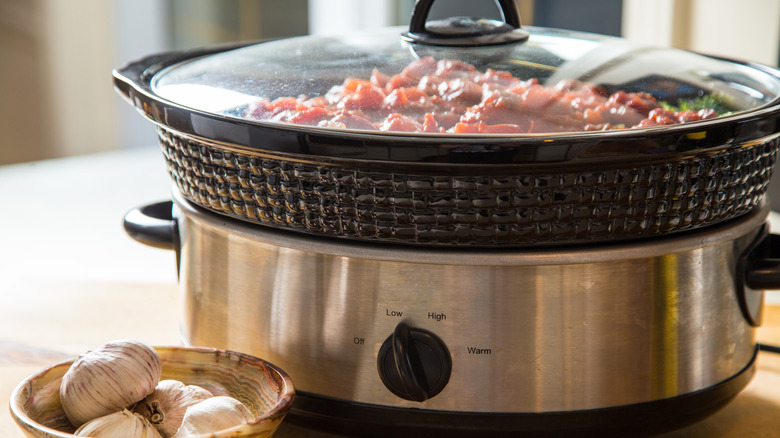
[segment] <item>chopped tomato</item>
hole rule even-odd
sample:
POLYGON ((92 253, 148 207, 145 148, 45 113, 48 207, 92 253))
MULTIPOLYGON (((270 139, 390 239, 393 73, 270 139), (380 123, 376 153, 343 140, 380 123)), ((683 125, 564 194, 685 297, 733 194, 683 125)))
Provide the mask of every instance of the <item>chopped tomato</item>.
POLYGON ((439 96, 448 101, 456 101, 465 105, 476 105, 482 98, 482 86, 473 81, 462 79, 455 79, 440 83, 437 90, 439 96))
POLYGON ((424 57, 409 64, 398 73, 389 75, 374 69, 368 78, 350 77, 318 97, 282 97, 272 101, 263 97, 246 107, 244 114, 248 118, 309 125, 374 130, 420 132, 491 133, 567 132, 655 126, 691 122, 717 117, 718 113, 712 109, 673 111, 664 109, 655 98, 647 93, 620 91, 609 94, 604 87, 572 79, 565 79, 555 84, 543 85, 535 78, 519 78, 508 72, 489 69, 482 73, 474 66, 461 61, 424 57))
POLYGON ((555 101, 556 97, 553 91, 540 85, 535 85, 528 88, 526 92, 523 95, 523 102, 522 107, 524 112, 540 113, 544 112, 549 105, 555 101))
POLYGON ((395 89, 400 88, 410 87, 417 86, 420 80, 419 78, 415 78, 404 73, 392 76, 387 82, 384 88, 386 92, 390 92, 395 89))
POLYGON ((353 92, 357 91, 359 87, 364 86, 371 86, 372 84, 370 80, 365 80, 353 78, 347 78, 343 84, 343 88, 345 92, 353 92))
POLYGON ((479 123, 457 123, 454 128, 453 132, 457 134, 464 134, 479 133, 480 131, 479 127, 479 123))
POLYGON ((424 117, 423 124, 423 132, 435 133, 436 132, 443 132, 443 129, 439 127, 438 123, 436 119, 432 113, 426 113, 424 117))
POLYGON ((586 108, 583 113, 583 121, 591 125, 595 124, 596 125, 604 123, 603 113, 599 111, 590 108, 586 108))
POLYGON ((353 129, 376 130, 377 128, 370 120, 354 112, 344 112, 342 111, 332 118, 331 122, 340 124, 347 129, 353 129))
POLYGON ((504 124, 486 125, 480 122, 480 133, 522 133, 524 132, 520 126, 515 124, 504 124))
POLYGON ((296 124, 316 126, 322 121, 331 118, 334 114, 332 112, 320 107, 311 107, 313 108, 308 108, 298 111, 286 120, 287 122, 296 124))
POLYGON ((318 96, 304 101, 303 104, 308 107, 324 107, 328 105, 328 102, 326 98, 322 96, 318 96))
POLYGON ((429 96, 422 91, 416 88, 399 88, 394 90, 385 97, 382 107, 395 112, 404 112, 409 113, 422 111, 424 112, 434 108, 429 96))
POLYGON ((484 74, 478 75, 474 78, 474 82, 480 84, 484 83, 501 85, 505 87, 522 86, 522 82, 523 82, 511 75, 511 73, 504 71, 498 71, 490 69, 487 69, 484 74))
POLYGON ((460 119, 460 115, 456 112, 446 111, 441 112, 436 112, 432 113, 432 114, 438 125, 445 129, 449 129, 453 127, 460 119))
POLYGON ((628 93, 620 91, 609 97, 609 102, 614 102, 620 105, 628 107, 641 114, 646 116, 653 110, 660 107, 659 105, 653 97, 645 93, 628 93))
POLYGON ((668 125, 677 123, 675 119, 675 112, 671 111, 660 108, 650 111, 648 118, 651 121, 655 122, 656 125, 668 125))
POLYGON ((272 104, 266 99, 262 99, 248 105, 245 111, 245 115, 250 118, 259 119, 267 119, 273 115, 272 108, 272 104))
POLYGON ((297 111, 302 104, 295 98, 291 97, 281 97, 271 102, 271 110, 274 115, 284 111, 297 111))
POLYGON ((358 109, 362 110, 367 109, 375 109, 381 107, 385 97, 384 92, 379 88, 373 85, 370 82, 366 81, 365 82, 357 84, 354 92, 346 94, 338 104, 339 108, 350 109, 358 109))
POLYGON ((414 132, 421 132, 423 127, 421 124, 415 121, 410 118, 400 114, 395 113, 388 116, 379 126, 379 130, 384 131, 414 132))
POLYGON ((381 72, 375 68, 372 72, 372 74, 370 78, 370 82, 374 85, 380 88, 384 88, 389 80, 389 77, 381 72))
POLYGON ((703 120, 716 117, 718 113, 711 109, 703 109, 698 111, 692 110, 686 110, 675 114, 676 119, 681 123, 703 120))

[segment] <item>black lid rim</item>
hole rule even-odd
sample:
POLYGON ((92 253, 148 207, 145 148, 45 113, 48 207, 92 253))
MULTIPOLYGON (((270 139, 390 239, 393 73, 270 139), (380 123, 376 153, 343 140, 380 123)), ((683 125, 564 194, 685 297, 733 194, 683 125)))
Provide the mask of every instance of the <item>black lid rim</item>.
MULTIPOLYGON (((643 146, 636 151, 620 154, 623 160, 641 159, 646 156, 670 153, 704 151, 730 144, 749 142, 780 132, 780 98, 760 107, 718 118, 669 126, 598 131, 527 134, 466 134, 410 133, 349 130, 277 123, 247 119, 207 112, 183 106, 157 95, 152 86, 155 75, 168 67, 197 58, 257 43, 256 41, 154 55, 129 64, 113 72, 114 86, 119 93, 154 123, 181 133, 249 149, 336 158, 406 162, 435 162, 450 155, 455 148, 472 147, 499 149, 506 155, 519 155, 512 158, 502 157, 501 163, 559 162, 579 159, 594 146, 604 150, 605 145, 627 145, 640 142, 643 146), (564 152, 553 152, 554 147, 563 148, 564 152), (533 153, 543 147, 546 153, 533 153), (329 143, 335 147, 321 147, 329 143), (528 161, 528 156, 537 157, 528 161)), ((780 81, 780 71, 756 63, 717 58, 766 73, 780 81)), ((588 159, 599 158, 599 154, 587 153, 588 159)), ((444 159, 449 164, 458 164, 444 159)))

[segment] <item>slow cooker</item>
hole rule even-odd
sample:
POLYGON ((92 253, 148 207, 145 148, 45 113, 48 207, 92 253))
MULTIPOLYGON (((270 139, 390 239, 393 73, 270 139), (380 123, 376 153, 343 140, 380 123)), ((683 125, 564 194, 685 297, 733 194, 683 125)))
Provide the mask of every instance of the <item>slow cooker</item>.
POLYGON ((780 73, 768 67, 665 48, 642 46, 619 38, 521 25, 513 1, 498 1, 504 21, 464 17, 428 21, 431 1, 418 1, 409 29, 393 27, 365 33, 238 44, 149 56, 114 72, 115 89, 158 127, 160 143, 173 183, 173 201, 139 207, 125 217, 125 228, 137 241, 176 251, 182 300, 181 334, 185 343, 249 352, 283 367, 294 380, 298 393, 289 422, 352 435, 469 435, 651 434, 693 422, 721 408, 747 384, 754 372, 764 289, 780 288, 775 238, 768 233, 765 193, 778 152, 780 73))

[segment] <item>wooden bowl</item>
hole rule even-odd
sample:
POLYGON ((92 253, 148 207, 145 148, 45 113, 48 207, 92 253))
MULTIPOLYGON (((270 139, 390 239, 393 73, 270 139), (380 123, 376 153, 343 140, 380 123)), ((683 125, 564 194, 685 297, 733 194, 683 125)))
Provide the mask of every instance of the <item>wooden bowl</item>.
MULTIPOLYGON (((162 363, 162 380, 171 379, 203 387, 216 395, 228 395, 241 401, 254 416, 253 420, 246 424, 217 432, 209 436, 215 438, 240 437, 244 438, 251 437, 259 438, 272 436, 291 407, 294 397, 294 389, 291 379, 283 370, 261 359, 241 353, 216 349, 196 347, 165 346, 156 348, 162 363)), ((73 359, 42 370, 22 381, 13 391, 10 402, 10 410, 14 419, 27 436, 36 438, 73 437, 74 427, 68 422, 60 403, 59 388, 63 376, 75 359, 73 359)))

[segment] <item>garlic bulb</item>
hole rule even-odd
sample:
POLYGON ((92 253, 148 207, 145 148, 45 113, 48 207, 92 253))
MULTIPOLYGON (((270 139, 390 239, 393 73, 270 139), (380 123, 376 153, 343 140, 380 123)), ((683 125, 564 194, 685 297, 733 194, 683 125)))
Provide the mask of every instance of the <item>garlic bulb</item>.
POLYGON ((253 416, 241 402, 231 397, 225 396, 214 396, 189 407, 186 411, 180 429, 172 438, 184 438, 195 437, 244 424, 252 420, 253 416))
POLYGON ((78 436, 98 438, 162 438, 155 428, 144 418, 125 409, 125 410, 93 419, 84 424, 73 435, 78 436))
POLYGON ((198 386, 185 384, 175 380, 162 380, 157 385, 154 391, 134 406, 133 411, 142 415, 157 429, 164 438, 168 438, 175 434, 180 427, 187 408, 208 398, 214 397, 212 393, 198 386))
POLYGON ((60 387, 60 397, 62 406, 69 421, 77 427, 92 419, 120 411, 137 402, 153 391, 161 376, 161 361, 156 351, 142 342, 130 340, 120 340, 108 343, 79 357, 64 375, 60 387))

